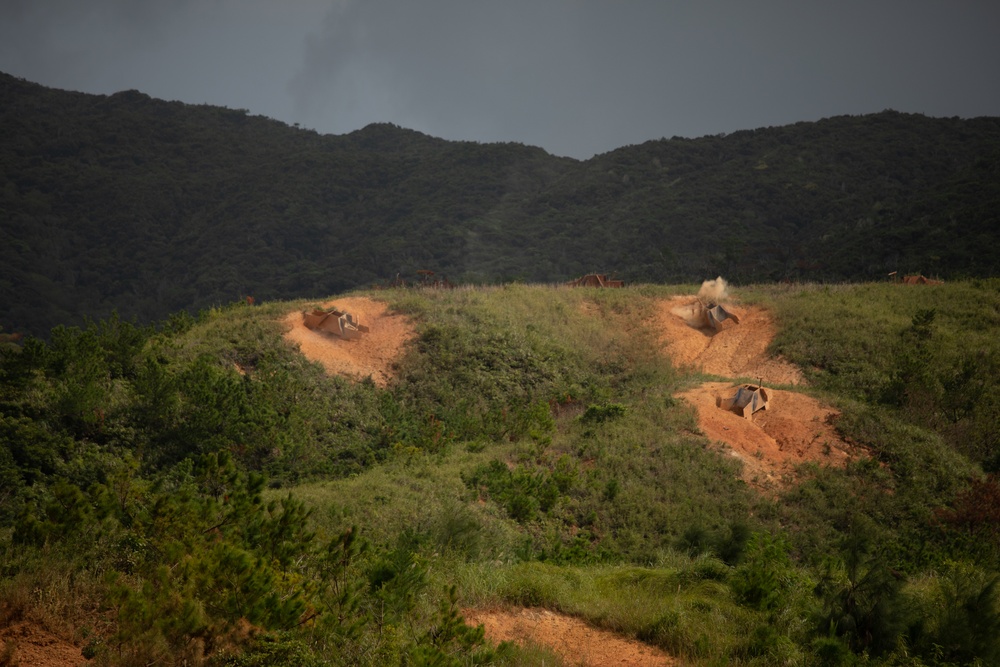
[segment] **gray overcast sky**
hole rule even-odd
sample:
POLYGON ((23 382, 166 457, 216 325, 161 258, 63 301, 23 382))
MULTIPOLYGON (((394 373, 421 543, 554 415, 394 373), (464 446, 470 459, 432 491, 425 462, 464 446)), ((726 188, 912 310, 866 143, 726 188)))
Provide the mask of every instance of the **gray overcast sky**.
POLYGON ((0 0, 0 70, 52 87, 106 94, 133 88, 159 98, 240 108, 326 133, 345 133, 382 120, 446 139, 519 142, 540 146, 554 154, 584 158, 628 144, 677 135, 689 137, 888 109, 938 116, 1000 116, 1000 2, 996 0, 689 0, 119 0, 0 0))

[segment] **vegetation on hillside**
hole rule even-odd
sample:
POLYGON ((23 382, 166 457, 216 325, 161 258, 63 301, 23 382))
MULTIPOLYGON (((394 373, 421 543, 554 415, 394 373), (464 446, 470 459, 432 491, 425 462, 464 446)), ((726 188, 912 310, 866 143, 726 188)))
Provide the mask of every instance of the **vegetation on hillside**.
POLYGON ((720 272, 737 283, 789 280, 832 281, 877 279, 894 270, 955 278, 996 276, 1000 201, 1000 119, 937 119, 891 111, 690 139, 662 139, 626 147, 582 162, 548 155, 540 149, 519 145, 446 141, 379 123, 344 136, 326 136, 232 109, 157 100, 133 90, 106 96, 58 91, 0 74, 0 309, 3 330, 44 335, 57 324, 83 326, 86 318, 105 319, 114 311, 147 324, 184 309, 192 313, 250 295, 259 300, 313 298, 433 270, 465 283, 561 282, 593 271, 612 272, 631 282, 692 282, 720 272))
POLYGON ((646 286, 607 291, 518 285, 458 290, 388 290, 376 293, 415 321, 418 335, 389 387, 330 377, 286 345, 279 319, 306 302, 238 303, 143 326, 116 316, 0 347, 0 619, 30 619, 71 633, 96 664, 323 665, 551 664, 552 657, 510 645, 493 646, 461 622, 461 606, 530 605, 558 609, 661 647, 693 664, 800 665, 987 665, 1000 661, 1000 497, 997 386, 999 283, 985 279, 920 289, 889 284, 754 286, 740 291, 743 300, 767 304, 782 325, 773 348, 803 366, 813 392, 841 408, 840 431, 872 453, 843 469, 810 468, 801 483, 771 498, 740 482, 737 461, 713 451, 675 392, 703 378, 681 374, 657 351, 652 333, 639 326, 657 299, 686 288, 646 286))

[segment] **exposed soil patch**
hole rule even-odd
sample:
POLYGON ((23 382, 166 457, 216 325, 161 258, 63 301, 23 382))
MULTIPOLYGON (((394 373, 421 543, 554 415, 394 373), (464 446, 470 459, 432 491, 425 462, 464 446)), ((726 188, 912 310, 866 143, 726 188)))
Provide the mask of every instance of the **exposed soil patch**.
POLYGON ((611 632, 591 627, 579 619, 543 609, 521 608, 506 610, 467 610, 462 613, 467 623, 474 626, 483 624, 487 638, 495 642, 511 641, 522 645, 529 641, 549 647, 569 665, 588 667, 661 667, 682 665, 680 661, 667 655, 659 649, 635 640, 631 640, 611 632))
POLYGON ((725 305, 726 309, 739 317, 739 324, 729 319, 721 322, 719 329, 699 328, 697 299, 683 296, 658 302, 654 319, 664 349, 676 367, 732 378, 742 377, 762 380, 770 399, 768 409, 756 412, 751 420, 718 407, 720 400, 733 395, 737 385, 729 382, 709 382, 678 395, 696 408, 700 428, 711 441, 722 443, 727 452, 743 461, 743 478, 751 485, 762 490, 774 490, 796 482, 796 468, 803 463, 814 462, 824 466, 845 467, 857 450, 839 435, 833 424, 839 412, 797 392, 772 389, 774 384, 797 385, 805 383, 801 370, 785 360, 767 356, 767 349, 777 330, 767 310, 757 306, 725 305))
POLYGON ((404 315, 388 313, 387 304, 364 297, 346 297, 332 300, 322 304, 322 308, 327 309, 335 307, 350 312, 360 324, 370 327, 370 331, 357 340, 343 340, 332 335, 311 330, 305 327, 301 310, 290 313, 282 320, 288 329, 284 335, 285 339, 297 345, 304 356, 313 361, 319 362, 329 374, 337 374, 357 379, 369 377, 380 387, 385 387, 394 376, 394 367, 405 346, 415 335, 412 323, 404 315))
POLYGON ((775 327, 769 313, 759 306, 742 307, 726 303, 726 309, 738 316, 740 323, 728 320, 722 322, 719 330, 696 328, 690 324, 694 318, 695 297, 682 296, 658 301, 652 324, 660 334, 660 342, 676 367, 729 377, 763 378, 765 386, 776 384, 804 384, 804 377, 797 367, 781 359, 767 356, 767 348, 775 335, 775 327))
POLYGON ((731 396, 736 385, 726 382, 709 382, 677 395, 696 407, 699 425, 706 436, 714 441, 724 443, 730 453, 744 462, 743 475, 746 482, 760 489, 779 488, 795 480, 795 468, 804 462, 816 462, 823 466, 845 467, 854 455, 855 448, 840 437, 833 425, 838 413, 835 409, 824 406, 815 399, 799 393, 766 388, 770 401, 767 409, 756 412, 750 420, 717 406, 719 399, 731 396))
POLYGON ((33 623, 21 621, 0 629, 0 662, 5 658, 9 661, 3 664, 17 665, 21 667, 75 667, 89 663, 84 659, 80 648, 33 623))

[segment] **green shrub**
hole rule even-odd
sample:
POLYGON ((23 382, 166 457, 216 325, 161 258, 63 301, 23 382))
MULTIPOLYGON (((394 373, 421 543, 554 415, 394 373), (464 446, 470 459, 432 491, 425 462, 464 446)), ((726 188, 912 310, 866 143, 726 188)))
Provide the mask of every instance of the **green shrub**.
POLYGON ((602 423, 608 421, 620 418, 626 414, 627 410, 625 405, 618 403, 607 403, 609 404, 589 405, 580 420, 586 424, 602 423))
POLYGON ((802 583, 794 568, 789 555, 789 545, 785 540, 757 532, 750 540, 744 562, 736 568, 730 579, 730 586, 737 600, 757 610, 768 611, 787 607, 796 588, 802 583))

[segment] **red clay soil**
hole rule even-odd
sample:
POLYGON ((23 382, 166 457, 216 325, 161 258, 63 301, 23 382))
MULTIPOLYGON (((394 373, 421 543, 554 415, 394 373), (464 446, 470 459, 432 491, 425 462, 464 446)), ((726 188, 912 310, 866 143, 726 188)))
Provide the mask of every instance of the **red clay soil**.
POLYGON ((370 331, 356 340, 344 340, 332 335, 311 330, 305 327, 301 310, 290 313, 282 320, 288 329, 284 335, 285 339, 298 346, 302 354, 309 359, 320 363, 329 374, 337 374, 356 379, 372 378, 376 385, 384 388, 394 376, 394 366, 401 355, 406 344, 415 334, 411 323, 405 316, 389 313, 386 303, 363 297, 344 297, 322 304, 323 309, 336 308, 350 312, 359 323, 369 327, 370 331))
POLYGON ((696 408, 699 425, 706 436, 743 462, 743 478, 750 484, 762 490, 774 490, 795 482, 797 466, 813 461, 824 466, 845 467, 856 450, 839 435, 833 425, 839 412, 806 395, 770 388, 775 384, 796 385, 805 383, 801 370, 784 360, 769 357, 766 351, 774 336, 775 327, 767 310, 756 306, 744 307, 726 305, 726 309, 739 317, 739 324, 731 320, 723 321, 718 332, 694 327, 696 300, 692 297, 678 297, 659 302, 654 322, 665 350, 677 367, 729 377, 761 378, 770 399, 767 409, 754 414, 750 420, 717 406, 720 400, 732 396, 738 385, 728 382, 709 382, 678 395, 696 408))
POLYGON ((22 621, 0 628, 0 663, 14 667, 75 667, 89 663, 84 659, 80 648, 33 623, 22 621))
POLYGON ((561 657, 567 665, 586 667, 673 667, 683 664, 678 660, 664 653, 659 649, 635 640, 631 640, 611 632, 591 627, 579 619, 543 609, 521 609, 504 610, 465 610, 463 614, 467 623, 474 626, 483 624, 487 638, 495 642, 510 641, 524 645, 527 641, 546 646, 561 657))

